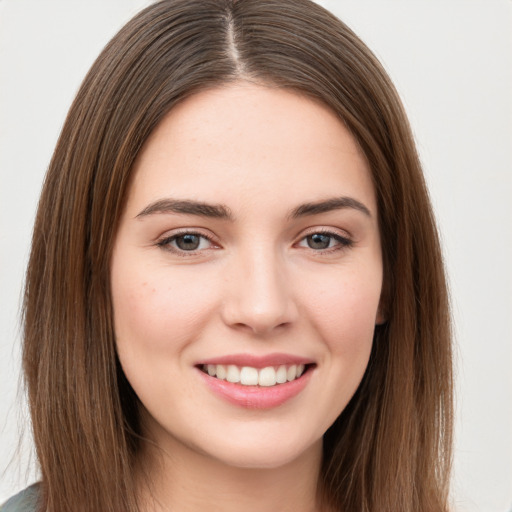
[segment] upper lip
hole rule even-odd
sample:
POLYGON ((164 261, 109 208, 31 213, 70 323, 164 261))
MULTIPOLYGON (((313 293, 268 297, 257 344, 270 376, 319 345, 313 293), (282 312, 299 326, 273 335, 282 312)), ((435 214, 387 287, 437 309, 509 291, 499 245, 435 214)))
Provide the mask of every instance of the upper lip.
POLYGON ((246 366, 256 368, 263 368, 271 366, 307 364, 311 364, 315 363, 312 359, 295 355, 283 353, 271 353, 273 354, 262 355, 240 354, 234 354, 205 359, 198 362, 196 366, 207 365, 216 365, 220 364, 225 365, 235 365, 241 367, 246 366))

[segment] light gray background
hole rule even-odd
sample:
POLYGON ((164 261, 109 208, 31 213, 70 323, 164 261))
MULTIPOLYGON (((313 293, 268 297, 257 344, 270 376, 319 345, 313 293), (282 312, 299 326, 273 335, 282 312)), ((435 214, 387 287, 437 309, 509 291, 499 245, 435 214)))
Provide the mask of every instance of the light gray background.
MULTIPOLYGON (((453 497, 454 511, 505 512, 512 504, 512 86, 512 0, 333 0, 320 2, 344 20, 362 37, 381 59, 401 93, 414 130, 439 221, 451 286, 457 348, 457 424, 453 497)), ((122 24, 149 1, 145 0, 0 0, 0 397, 0 502, 37 477, 32 464, 26 472, 31 445, 28 435, 11 463, 22 427, 29 430, 22 394, 17 395, 19 372, 19 301, 34 215, 41 182, 67 110, 83 76, 102 47, 122 24)))

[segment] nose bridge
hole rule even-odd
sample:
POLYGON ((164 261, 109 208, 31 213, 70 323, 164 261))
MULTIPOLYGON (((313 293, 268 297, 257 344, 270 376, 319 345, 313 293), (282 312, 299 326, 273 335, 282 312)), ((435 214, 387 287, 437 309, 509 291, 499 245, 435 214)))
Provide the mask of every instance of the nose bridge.
POLYGON ((231 284, 226 304, 225 319, 231 326, 243 326, 258 334, 265 334, 277 327, 292 323, 296 317, 296 307, 285 267, 285 261, 277 250, 262 244, 249 250, 241 250, 229 271, 231 284))

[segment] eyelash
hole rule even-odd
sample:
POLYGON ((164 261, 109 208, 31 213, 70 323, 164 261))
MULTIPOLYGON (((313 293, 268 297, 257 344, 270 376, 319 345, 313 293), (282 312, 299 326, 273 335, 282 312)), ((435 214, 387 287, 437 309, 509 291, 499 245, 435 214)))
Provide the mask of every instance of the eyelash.
POLYGON ((316 229, 306 234, 300 239, 299 243, 306 241, 308 237, 311 237, 315 235, 323 235, 335 240, 337 243, 335 246, 326 248, 324 249, 316 250, 310 247, 308 248, 319 254, 324 254, 326 255, 335 252, 342 251, 348 249, 352 247, 354 243, 349 237, 343 236, 338 233, 325 229, 316 229))
MULTIPOLYGON (((187 251, 170 245, 178 239, 187 236, 195 236, 207 241, 212 245, 216 244, 213 238, 202 233, 185 230, 159 240, 156 244, 158 247, 183 257, 188 257, 197 255, 202 252, 212 249, 212 247, 187 251)), ((294 245, 298 245, 302 242, 307 241, 308 237, 316 235, 323 235, 329 237, 337 242, 335 246, 317 250, 310 247, 306 247, 317 254, 327 254, 348 249, 354 245, 351 239, 334 232, 324 229, 317 229, 306 234, 294 245)))
POLYGON ((211 249, 211 246, 206 249, 199 249, 187 251, 176 247, 172 247, 171 244, 180 238, 187 236, 196 236, 204 240, 207 240, 211 245, 216 245, 214 238, 201 233, 194 231, 185 230, 166 237, 160 240, 155 244, 163 249, 183 257, 192 256, 196 255, 203 251, 211 249))

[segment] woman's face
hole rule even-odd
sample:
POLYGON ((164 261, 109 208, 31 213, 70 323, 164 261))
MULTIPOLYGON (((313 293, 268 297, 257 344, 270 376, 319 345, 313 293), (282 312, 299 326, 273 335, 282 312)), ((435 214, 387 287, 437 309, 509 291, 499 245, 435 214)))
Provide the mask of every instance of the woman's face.
POLYGON ((379 322, 379 303, 383 276, 375 193, 367 163, 349 132, 329 109, 291 91, 240 83, 196 94, 172 110, 148 139, 134 167, 134 176, 116 238, 110 269, 117 347, 123 370, 142 403, 147 434, 165 450, 209 457, 229 465, 248 467, 279 467, 307 453, 319 453, 323 434, 344 408, 359 385, 369 359, 375 324, 379 322))

